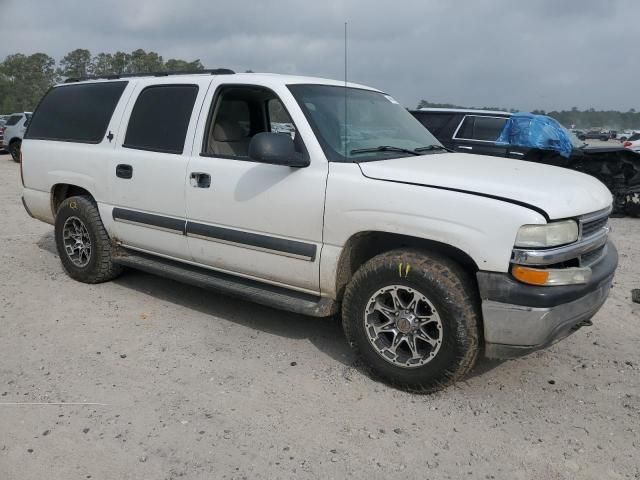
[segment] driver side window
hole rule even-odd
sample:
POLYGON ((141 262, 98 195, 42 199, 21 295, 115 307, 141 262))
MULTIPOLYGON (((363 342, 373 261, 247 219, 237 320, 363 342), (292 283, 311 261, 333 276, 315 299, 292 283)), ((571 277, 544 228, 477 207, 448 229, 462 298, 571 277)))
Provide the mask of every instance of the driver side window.
POLYGON ((296 150, 302 153, 304 149, 301 140, 297 138, 295 125, 281 101, 272 90, 260 87, 231 86, 221 89, 214 99, 208 129, 206 133, 203 148, 202 155, 234 159, 248 160, 249 145, 253 136, 259 133, 266 132, 280 133, 290 135, 295 142, 296 150))

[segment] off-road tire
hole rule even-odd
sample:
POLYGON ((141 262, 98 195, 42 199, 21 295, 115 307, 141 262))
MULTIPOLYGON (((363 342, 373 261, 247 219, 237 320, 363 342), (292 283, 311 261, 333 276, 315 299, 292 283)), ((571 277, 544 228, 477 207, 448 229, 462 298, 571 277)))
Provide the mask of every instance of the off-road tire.
POLYGON ((85 283, 93 284, 105 282, 116 278, 122 271, 122 267, 112 261, 113 246, 101 220, 97 206, 90 197, 82 196, 74 196, 64 200, 58 208, 55 224, 55 237, 57 250, 64 268, 68 275, 75 280, 85 283), (89 260, 86 266, 80 267, 74 264, 65 250, 63 238, 63 230, 65 223, 71 217, 78 217, 86 227, 91 241, 91 252, 89 260))
POLYGON ((343 300, 342 309, 343 328, 348 342, 373 373, 388 383, 403 389, 420 393, 431 393, 442 389, 461 379, 473 368, 479 352, 481 319, 477 286, 459 264, 441 255, 417 250, 395 250, 375 257, 364 264, 356 273, 347 287, 343 300), (365 329, 364 318, 367 302, 376 291, 390 285, 405 285, 425 295, 433 304, 439 313, 443 329, 441 346, 435 357, 423 366, 411 368, 396 366, 382 358, 370 343, 365 329))
POLYGON ((627 214, 632 217, 640 218, 640 192, 631 192, 626 194, 625 203, 625 210, 627 214))
POLYGON ((20 163, 20 156, 21 142, 19 141, 15 141, 9 145, 9 154, 10 152, 12 158, 16 163, 20 163))

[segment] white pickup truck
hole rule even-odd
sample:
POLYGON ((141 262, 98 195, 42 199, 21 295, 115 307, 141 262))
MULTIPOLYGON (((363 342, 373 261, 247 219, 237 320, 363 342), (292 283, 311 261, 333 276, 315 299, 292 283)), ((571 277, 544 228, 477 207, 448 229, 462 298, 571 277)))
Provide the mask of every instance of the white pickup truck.
POLYGON ((323 79, 217 70, 195 75, 136 76, 70 81, 50 90, 34 113, 22 147, 23 202, 29 215, 55 226, 55 237, 62 265, 72 278, 92 284, 112 279, 128 266, 282 309, 319 317, 341 314, 347 340, 376 374, 392 384, 414 391, 432 392, 462 378, 473 366, 478 354, 505 359, 543 348, 587 324, 607 298, 617 263, 617 251, 607 238, 612 195, 601 183, 589 176, 564 169, 510 159, 449 152, 392 97, 369 87, 323 79))

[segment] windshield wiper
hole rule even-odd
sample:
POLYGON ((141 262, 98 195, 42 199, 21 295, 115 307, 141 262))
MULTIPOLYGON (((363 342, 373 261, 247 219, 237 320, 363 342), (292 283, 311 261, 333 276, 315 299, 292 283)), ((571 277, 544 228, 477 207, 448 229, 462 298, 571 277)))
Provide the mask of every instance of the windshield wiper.
POLYGON ((382 145, 377 147, 356 149, 350 151, 350 154, 372 153, 377 152, 384 152, 388 151, 393 152, 399 152, 406 153, 414 155, 419 155, 419 153, 415 150, 404 148, 386 145, 382 145))
POLYGON ((443 150, 448 151, 450 150, 441 145, 432 144, 424 147, 419 147, 413 150, 416 152, 432 151, 437 150, 443 150))

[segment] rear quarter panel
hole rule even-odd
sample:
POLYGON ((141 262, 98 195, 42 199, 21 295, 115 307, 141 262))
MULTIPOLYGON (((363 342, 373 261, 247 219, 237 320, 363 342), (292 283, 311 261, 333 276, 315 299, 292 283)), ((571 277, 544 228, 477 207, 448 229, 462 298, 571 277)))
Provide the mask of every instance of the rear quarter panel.
MULTIPOLYGON (((115 142, 110 142, 106 137, 109 131, 116 134, 120 127, 124 110, 135 85, 131 81, 126 87, 112 116, 104 138, 97 144, 60 141, 25 139, 22 144, 22 164, 24 184, 23 195, 26 205, 35 218, 53 224, 55 220, 55 213, 52 208, 51 195, 55 186, 62 183, 78 186, 88 191, 99 205, 108 203, 111 195, 108 178, 114 172, 110 172, 110 161, 115 152, 115 142)), ((111 218, 102 218, 108 231, 111 226, 111 218)))

